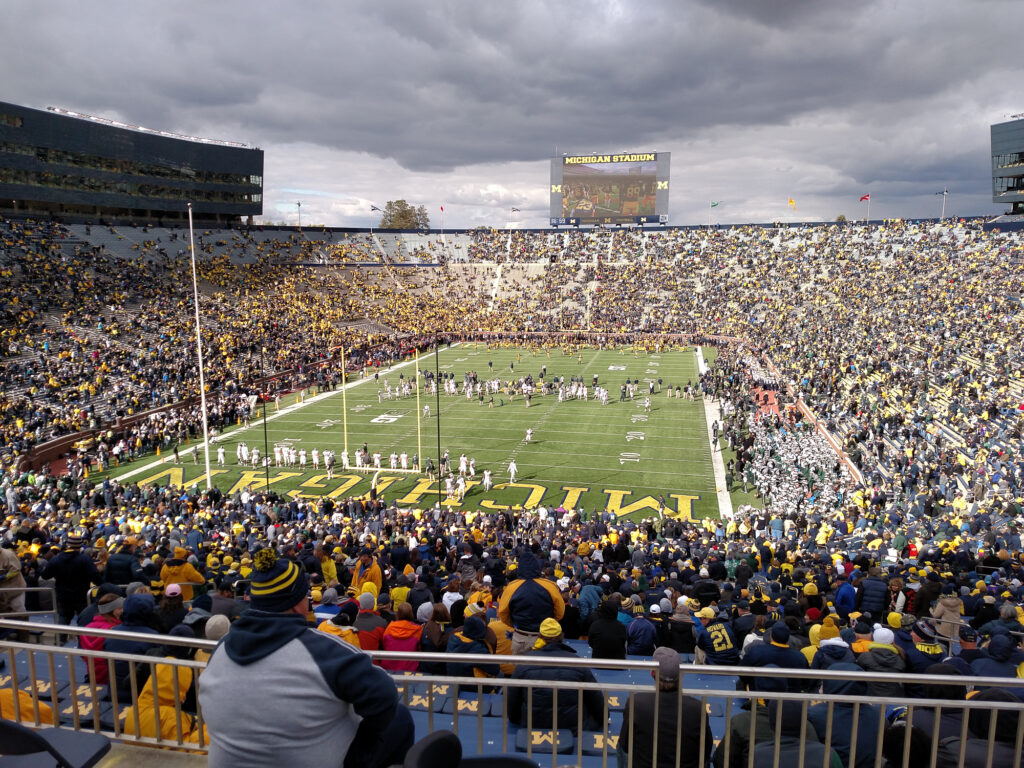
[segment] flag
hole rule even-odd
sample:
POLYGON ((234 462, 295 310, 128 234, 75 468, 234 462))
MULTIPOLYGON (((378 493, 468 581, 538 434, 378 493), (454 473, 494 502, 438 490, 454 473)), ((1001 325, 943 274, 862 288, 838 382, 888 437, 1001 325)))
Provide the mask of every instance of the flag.
POLYGON ((443 205, 441 207, 440 205, 440 210, 443 214, 444 210, 443 205))
POLYGON ((866 194, 862 196, 861 196, 859 200, 863 202, 864 201, 869 201, 870 199, 870 194, 866 194))
POLYGON ((711 201, 710 203, 710 207, 713 208, 719 206, 721 203, 721 201, 711 201))
POLYGON ((796 204, 793 198, 789 198, 788 201, 788 205, 792 207, 795 211, 796 209, 796 204))
POLYGON ((373 211, 382 212, 382 210, 378 207, 374 205, 371 205, 371 212, 373 211))
POLYGON ((514 207, 510 209, 512 213, 520 212, 520 209, 514 207))

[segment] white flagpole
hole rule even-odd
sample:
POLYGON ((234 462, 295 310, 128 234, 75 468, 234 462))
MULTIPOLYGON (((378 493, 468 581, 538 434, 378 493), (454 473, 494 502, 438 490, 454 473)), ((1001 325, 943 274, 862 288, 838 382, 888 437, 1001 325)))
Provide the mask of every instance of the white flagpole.
POLYGON ((206 489, 211 490, 211 473, 209 447, 208 416, 205 389, 204 367, 201 343, 201 334, 198 289, 196 261, 194 245, 194 239, 192 209, 192 205, 189 201, 188 208, 191 260, 194 294, 195 317, 196 323, 196 348, 198 361, 201 407, 204 440, 203 444, 206 475, 206 489))
POLYGON ((869 193, 867 201, 867 216, 866 223, 870 223, 870 215, 871 197, 869 193))
POLYGON ((709 230, 712 224, 712 217, 713 201, 709 201, 708 225, 709 230))

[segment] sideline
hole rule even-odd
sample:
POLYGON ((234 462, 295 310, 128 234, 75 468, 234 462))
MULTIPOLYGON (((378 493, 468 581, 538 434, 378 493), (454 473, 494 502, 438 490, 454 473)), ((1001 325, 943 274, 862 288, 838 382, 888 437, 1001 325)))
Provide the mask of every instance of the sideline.
MULTIPOLYGON (((269 423, 304 407, 339 394, 344 390, 351 388, 370 380, 369 375, 357 380, 349 382, 343 386, 333 390, 322 392, 317 395, 283 408, 274 414, 267 417, 265 422, 269 423)), ((109 477, 120 481, 165 465, 168 457, 164 457, 117 475, 111 474, 109 477)), ((223 440, 228 437, 234 438, 243 433, 253 429, 262 429, 263 419, 259 418, 251 421, 248 427, 236 427, 222 434, 219 439, 223 440)), ((415 364, 416 360, 415 355, 412 359, 381 370, 380 373, 394 371, 415 364)), ((420 362, 436 354, 431 352, 426 355, 420 355, 420 362)), ((200 441, 194 445, 201 450, 204 446, 204 442, 200 441)), ((456 342, 447 348, 452 349, 459 346, 462 342, 456 342)), ((196 483, 205 480, 205 474, 195 479, 196 483)), ((211 442, 211 449, 216 444, 211 442)), ((211 462, 211 470, 215 468, 211 462)))
MULTIPOLYGON (((716 449, 712 444, 712 423, 717 420, 720 426, 719 437, 719 447, 723 437, 721 409, 717 401, 703 398, 704 410, 707 429, 707 438, 711 451, 712 462, 720 515, 723 520, 732 520, 734 512, 731 497, 726 487, 725 468, 720 447, 716 449)), ((695 346, 699 374, 707 373, 708 368, 705 364, 701 346, 695 346)))

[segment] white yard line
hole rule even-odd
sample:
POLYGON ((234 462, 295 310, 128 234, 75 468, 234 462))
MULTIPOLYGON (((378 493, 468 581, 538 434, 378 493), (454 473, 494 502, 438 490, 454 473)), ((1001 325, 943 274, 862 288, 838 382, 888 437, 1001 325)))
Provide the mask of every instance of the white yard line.
MULTIPOLYGON (((714 421, 718 421, 720 426, 719 435, 719 447, 723 438, 722 429, 722 417, 720 407, 717 401, 704 399, 704 409, 707 428, 707 439, 711 449, 712 464, 717 494, 720 516, 724 519, 733 519, 733 508, 730 495, 726 487, 725 468, 720 447, 716 448, 712 443, 712 426, 714 421)), ((702 348, 698 345, 695 350, 699 374, 705 373, 708 369, 704 362, 702 348)))
MULTIPOLYGON (((371 376, 366 376, 336 389, 320 393, 303 401, 281 409, 273 415, 267 416, 266 421, 268 423, 293 412, 341 393, 345 389, 351 388, 370 380, 371 376)), ((171 456, 167 456, 111 478, 120 480, 130 478, 141 473, 146 472, 164 465, 171 456)), ((249 427, 238 427, 221 436, 222 440, 229 434, 233 437, 252 429, 262 429, 263 419, 259 418, 250 422, 249 427)), ((412 359, 379 371, 383 373, 398 370, 416 363, 416 357, 412 359)), ((435 353, 428 353, 419 359, 427 359, 435 353)), ((203 443, 199 442, 196 447, 203 448, 203 443)), ((453 348, 461 344, 457 342, 450 347, 453 348)), ((216 468, 211 462, 211 470, 216 468)))

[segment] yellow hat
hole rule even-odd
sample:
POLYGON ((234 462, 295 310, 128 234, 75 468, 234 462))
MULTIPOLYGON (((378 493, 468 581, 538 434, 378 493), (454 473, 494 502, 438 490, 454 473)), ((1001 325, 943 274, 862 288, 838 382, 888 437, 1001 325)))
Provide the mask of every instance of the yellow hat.
POLYGON ((902 629, 902 614, 894 611, 888 614, 886 621, 890 628, 897 630, 902 629))
POLYGON ((812 583, 807 583, 803 589, 803 594, 806 596, 817 596, 819 593, 816 584, 812 583))
POLYGON ((826 617, 825 621, 822 623, 819 635, 820 641, 837 638, 840 636, 839 630, 830 617, 826 617))
POLYGON ((563 631, 558 621, 553 618, 546 618, 541 624, 539 630, 540 636, 546 639, 552 639, 562 635, 563 631))
POLYGON ((696 617, 703 619, 713 619, 716 615, 714 609, 709 606, 702 609, 696 613, 696 617))

